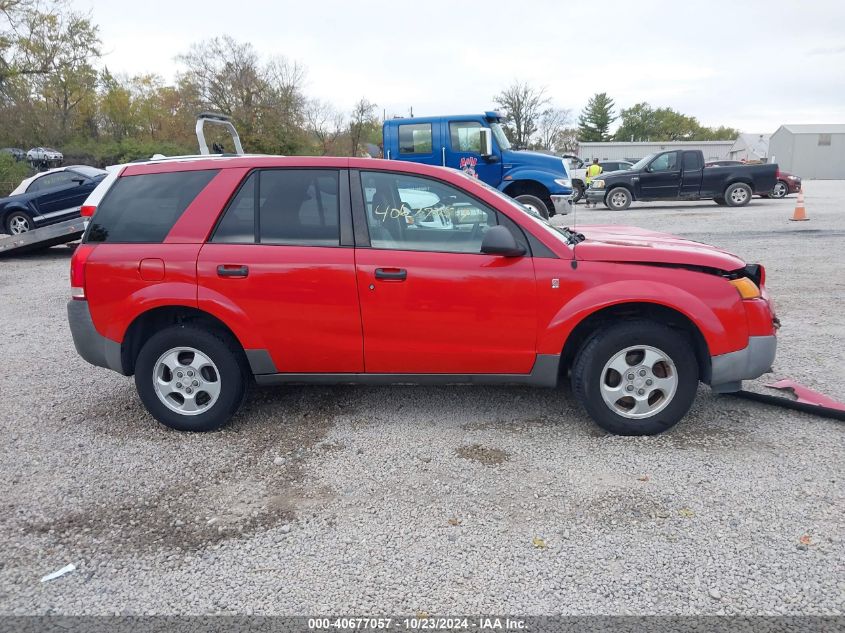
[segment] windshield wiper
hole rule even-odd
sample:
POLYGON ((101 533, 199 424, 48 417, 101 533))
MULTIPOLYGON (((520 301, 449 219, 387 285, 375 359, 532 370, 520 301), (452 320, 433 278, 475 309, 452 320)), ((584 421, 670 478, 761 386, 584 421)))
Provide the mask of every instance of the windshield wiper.
POLYGON ((561 227, 555 226, 554 228, 566 236, 568 242, 574 245, 580 243, 586 239, 584 235, 580 233, 576 232, 572 230, 568 227, 561 227))

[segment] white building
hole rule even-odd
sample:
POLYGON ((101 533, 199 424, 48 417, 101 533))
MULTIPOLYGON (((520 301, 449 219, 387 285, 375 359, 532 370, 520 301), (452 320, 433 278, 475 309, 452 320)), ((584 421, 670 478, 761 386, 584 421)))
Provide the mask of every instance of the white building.
POLYGON ((810 124, 808 125, 783 125, 771 136, 769 147, 769 162, 777 163, 783 170, 804 178, 825 179, 845 179, 845 124, 810 124))
POLYGON ((766 162, 768 154, 769 146, 771 135, 743 133, 738 137, 729 151, 728 158, 732 160, 766 162))
POLYGON ((735 141, 730 140, 726 141, 678 141, 656 142, 579 142, 579 155, 582 159, 589 160, 596 158, 600 160, 625 160, 636 161, 652 153, 675 149, 699 150, 703 152, 705 161, 727 159, 730 151, 735 141))

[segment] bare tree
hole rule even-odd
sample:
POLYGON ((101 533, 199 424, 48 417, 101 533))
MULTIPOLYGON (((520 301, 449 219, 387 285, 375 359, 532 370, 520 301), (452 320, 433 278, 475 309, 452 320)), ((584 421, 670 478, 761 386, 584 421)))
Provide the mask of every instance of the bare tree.
POLYGON ((555 150, 556 151, 561 140, 561 136, 566 126, 572 123, 573 119, 571 110, 567 109, 552 107, 543 111, 539 118, 537 128, 537 136, 536 143, 539 149, 555 150))
POLYGON ((545 88, 534 88, 526 82, 515 81, 512 85, 494 97, 494 102, 505 111, 507 119, 505 129, 511 141, 519 147, 527 147, 533 135, 537 132, 539 119, 546 106, 551 102, 545 93, 545 88))
POLYGON ((560 154, 571 153, 577 153, 579 147, 578 140, 578 128, 568 127, 560 131, 558 138, 558 143, 555 148, 555 151, 560 154))
POLYGON ((318 99, 311 99, 306 104, 304 112, 307 130, 316 139, 322 155, 328 155, 334 151, 337 140, 344 130, 344 115, 333 107, 331 103, 322 101, 318 99))
POLYGON ((377 105, 368 101, 364 96, 354 106, 349 124, 350 150, 350 155, 357 156, 360 151, 360 144, 367 131, 377 125, 376 110, 377 105))

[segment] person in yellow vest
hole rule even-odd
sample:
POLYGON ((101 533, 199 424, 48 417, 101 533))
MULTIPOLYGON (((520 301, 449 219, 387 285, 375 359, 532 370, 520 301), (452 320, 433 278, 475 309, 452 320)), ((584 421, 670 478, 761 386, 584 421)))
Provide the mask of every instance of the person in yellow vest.
MULTIPOLYGON (((602 167, 598 163, 598 159, 594 157, 592 164, 589 165, 586 171, 586 187, 589 188, 592 179, 602 173, 602 167)), ((591 203, 587 199, 586 206, 589 209, 591 203)), ((592 206, 596 208, 597 204, 595 201, 592 206)))

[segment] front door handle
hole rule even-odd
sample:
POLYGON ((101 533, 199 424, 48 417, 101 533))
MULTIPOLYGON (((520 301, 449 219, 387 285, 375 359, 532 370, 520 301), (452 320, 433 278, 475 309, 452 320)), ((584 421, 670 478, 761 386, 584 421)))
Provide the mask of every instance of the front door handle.
POLYGON ((244 278, 248 276, 249 270, 248 266, 244 265, 218 265, 217 270, 218 277, 225 277, 244 278))
POLYGON ((405 269, 395 268, 375 268, 375 278, 380 280, 393 281, 404 281, 407 277, 407 272, 405 269))

